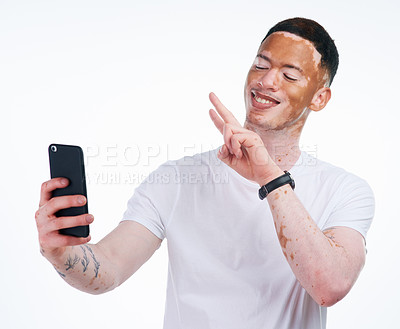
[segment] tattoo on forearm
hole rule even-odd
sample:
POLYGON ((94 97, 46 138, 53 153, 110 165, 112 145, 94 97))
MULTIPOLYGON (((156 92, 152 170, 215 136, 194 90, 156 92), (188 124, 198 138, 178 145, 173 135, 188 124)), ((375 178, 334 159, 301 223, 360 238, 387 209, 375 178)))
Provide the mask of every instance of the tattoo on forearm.
POLYGON ((334 233, 335 228, 331 228, 331 229, 326 230, 323 232, 328 239, 329 244, 333 247, 333 246, 343 248, 343 246, 338 243, 335 238, 334 233))
POLYGON ((92 250, 89 246, 85 245, 85 246, 91 255, 93 260, 94 265, 95 269, 94 267, 95 277, 99 276, 98 275, 98 271, 99 271, 100 264, 97 260, 92 250))
POLYGON ((64 278, 66 277, 66 275, 62 273, 58 270, 57 269, 55 266, 53 266, 54 268, 61 277, 64 278))
POLYGON ((88 266, 90 262, 90 261, 87 255, 86 250, 84 247, 80 246, 81 250, 82 248, 83 254, 83 260, 82 258, 81 263, 83 266, 83 272, 85 272, 86 271, 88 266))
POLYGON ((79 256, 75 254, 74 258, 72 259, 71 255, 69 255, 65 264, 64 264, 66 267, 66 271, 70 269, 74 269, 75 265, 79 262, 80 258, 79 256))

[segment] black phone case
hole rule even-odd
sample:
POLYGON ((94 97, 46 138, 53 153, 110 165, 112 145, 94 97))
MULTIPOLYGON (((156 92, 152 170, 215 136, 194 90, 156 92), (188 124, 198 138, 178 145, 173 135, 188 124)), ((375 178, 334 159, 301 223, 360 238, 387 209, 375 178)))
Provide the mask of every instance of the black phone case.
MULTIPOLYGON (((52 194, 54 197, 68 195, 84 195, 87 200, 87 196, 83 151, 79 146, 56 144, 51 144, 48 149, 49 155, 51 178, 64 177, 69 180, 69 184, 67 187, 54 190, 52 194)), ((88 202, 84 206, 78 207, 73 207, 61 210, 55 213, 56 217, 75 216, 88 213, 88 202)), ((87 237, 89 234, 89 225, 84 226, 79 226, 59 230, 61 234, 79 237, 87 237)))

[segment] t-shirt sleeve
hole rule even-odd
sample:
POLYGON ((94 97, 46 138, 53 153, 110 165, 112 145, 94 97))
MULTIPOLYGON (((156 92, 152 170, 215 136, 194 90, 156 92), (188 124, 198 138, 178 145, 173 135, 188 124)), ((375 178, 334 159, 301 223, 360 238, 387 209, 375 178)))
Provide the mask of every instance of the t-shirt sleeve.
POLYGON ((143 225, 159 238, 164 239, 166 235, 166 229, 176 201, 179 189, 179 185, 174 181, 175 173, 175 169, 173 165, 167 163, 161 166, 147 177, 135 190, 133 195, 128 201, 127 208, 122 217, 122 221, 127 220, 135 221, 143 225))
POLYGON ((336 226, 344 226, 352 228, 360 232, 365 239, 374 215, 375 205, 374 195, 372 190, 366 181, 352 174, 347 174, 337 191, 337 202, 322 230, 324 230, 336 226))

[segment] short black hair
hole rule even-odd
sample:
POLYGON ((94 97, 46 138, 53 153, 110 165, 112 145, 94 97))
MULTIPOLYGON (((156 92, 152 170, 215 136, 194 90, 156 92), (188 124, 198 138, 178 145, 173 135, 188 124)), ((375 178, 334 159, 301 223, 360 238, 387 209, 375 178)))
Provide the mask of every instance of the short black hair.
POLYGON ((326 30, 318 23, 310 19, 297 17, 284 20, 278 23, 270 29, 264 38, 261 43, 262 44, 266 38, 275 32, 288 32, 294 34, 311 42, 315 48, 321 55, 321 66, 328 70, 329 78, 329 84, 330 86, 337 71, 339 60, 339 55, 333 39, 330 36, 326 30))

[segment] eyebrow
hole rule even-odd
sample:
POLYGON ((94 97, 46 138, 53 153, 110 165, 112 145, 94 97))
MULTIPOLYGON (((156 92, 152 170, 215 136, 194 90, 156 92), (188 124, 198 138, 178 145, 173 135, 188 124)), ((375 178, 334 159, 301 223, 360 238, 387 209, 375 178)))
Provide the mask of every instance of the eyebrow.
MULTIPOLYGON (((304 73, 302 69, 300 67, 290 64, 286 64, 282 66, 285 67, 295 69, 299 71, 299 72, 303 74, 304 73)), ((257 54, 256 58, 257 57, 261 58, 269 62, 271 62, 271 60, 266 56, 262 54, 257 54)))

